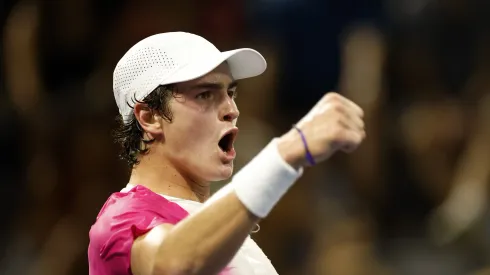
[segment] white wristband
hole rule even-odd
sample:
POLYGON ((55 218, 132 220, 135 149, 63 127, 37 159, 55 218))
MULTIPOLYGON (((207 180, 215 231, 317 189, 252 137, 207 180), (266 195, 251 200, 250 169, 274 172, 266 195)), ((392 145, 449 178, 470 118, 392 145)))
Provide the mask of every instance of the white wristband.
POLYGON ((266 217, 273 208, 287 191, 302 174, 303 170, 302 168, 297 171, 287 163, 284 160, 278 152, 277 139, 273 139, 260 153, 234 176, 231 182, 216 194, 216 198, 211 198, 214 200, 233 190, 235 191, 237 196, 250 212, 261 218, 266 217))
POLYGON ((283 159, 278 152, 277 139, 273 139, 263 150, 233 177, 232 181, 222 188, 207 200, 205 206, 227 195, 232 192, 235 192, 240 201, 244 204, 247 209, 259 218, 263 218, 267 216, 272 209, 287 191, 303 173, 303 167, 297 171, 287 163, 283 159))

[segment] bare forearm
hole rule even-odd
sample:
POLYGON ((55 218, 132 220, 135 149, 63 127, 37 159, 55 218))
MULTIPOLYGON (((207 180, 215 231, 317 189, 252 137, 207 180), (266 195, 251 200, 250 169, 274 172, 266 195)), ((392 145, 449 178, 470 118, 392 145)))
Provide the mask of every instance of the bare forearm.
POLYGON ((207 206, 197 213, 189 217, 180 223, 171 230, 160 247, 158 254, 167 256, 170 255, 176 259, 187 259, 187 261, 179 264, 185 266, 185 274, 217 274, 229 263, 259 219, 248 211, 233 192, 207 206))

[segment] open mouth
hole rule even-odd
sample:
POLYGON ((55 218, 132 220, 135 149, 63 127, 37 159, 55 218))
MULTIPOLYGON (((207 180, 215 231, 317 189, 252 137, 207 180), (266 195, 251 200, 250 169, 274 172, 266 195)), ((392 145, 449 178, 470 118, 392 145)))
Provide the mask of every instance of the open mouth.
POLYGON ((225 133, 220 140, 218 144, 218 145, 223 152, 229 152, 233 149, 233 145, 235 140, 238 133, 238 129, 237 128, 233 128, 226 132, 225 133))

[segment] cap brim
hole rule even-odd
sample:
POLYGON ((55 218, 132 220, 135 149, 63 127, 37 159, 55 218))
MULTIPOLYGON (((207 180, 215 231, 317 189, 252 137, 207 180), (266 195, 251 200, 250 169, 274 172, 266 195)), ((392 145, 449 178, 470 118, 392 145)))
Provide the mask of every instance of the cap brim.
POLYGON ((257 76, 261 74, 266 70, 267 66, 266 60, 260 53, 255 50, 247 48, 233 50, 220 53, 220 55, 211 57, 204 57, 200 60, 188 65, 166 79, 161 81, 160 85, 165 85, 194 80, 203 76, 211 72, 224 62, 227 61, 232 75, 235 80, 243 79, 257 76))
POLYGON ((266 70, 267 64, 265 58, 258 52, 252 49, 245 48, 224 52, 222 53, 224 60, 222 61, 228 61, 232 75, 236 80, 248 78, 257 76, 261 74, 266 70))

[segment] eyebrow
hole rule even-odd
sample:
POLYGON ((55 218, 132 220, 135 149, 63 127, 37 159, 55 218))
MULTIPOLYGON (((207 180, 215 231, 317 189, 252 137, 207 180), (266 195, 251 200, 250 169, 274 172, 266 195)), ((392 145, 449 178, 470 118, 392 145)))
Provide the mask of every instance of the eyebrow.
MULTIPOLYGON (((225 88, 225 87, 223 83, 205 82, 204 83, 200 83, 193 86, 192 88, 195 89, 203 89, 220 90, 225 88)), ((238 86, 238 82, 236 81, 232 81, 228 86, 227 90, 235 88, 238 86)))

